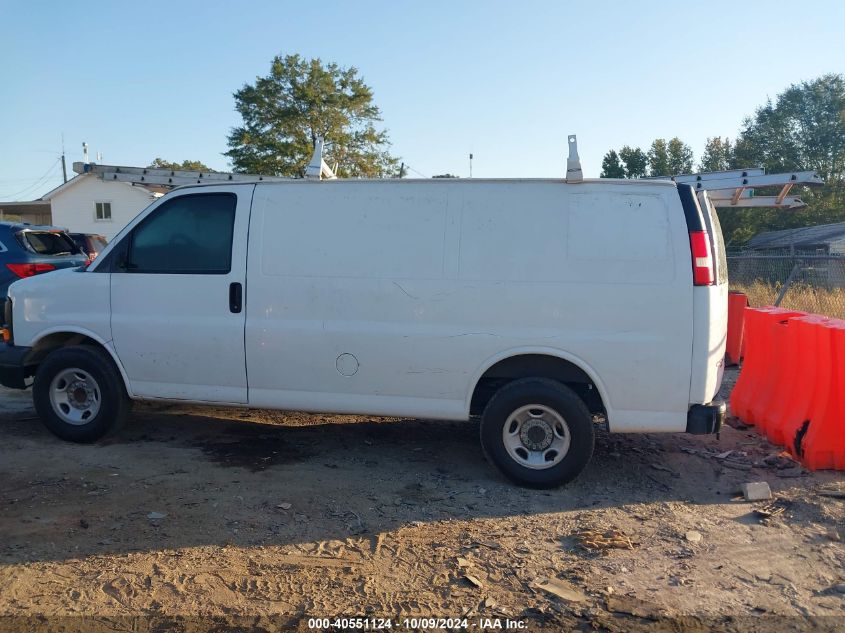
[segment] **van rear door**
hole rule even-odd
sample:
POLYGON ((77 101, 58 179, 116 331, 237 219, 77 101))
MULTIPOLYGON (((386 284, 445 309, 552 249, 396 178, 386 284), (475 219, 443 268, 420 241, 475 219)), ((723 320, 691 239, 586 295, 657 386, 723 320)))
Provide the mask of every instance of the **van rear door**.
POLYGON ((690 404, 708 404, 714 400, 720 388, 723 375, 727 327, 728 279, 725 246, 717 213, 706 191, 699 192, 697 196, 692 192, 692 188, 685 185, 678 186, 683 201, 686 197, 685 206, 691 238, 692 263, 694 272, 693 311, 694 328, 690 391, 690 404), (700 226, 690 225, 692 213, 700 219, 700 226), (705 268, 710 270, 710 280, 706 280, 705 268), (696 209, 686 209, 693 204, 696 209), (700 273, 702 278, 695 278, 700 273))

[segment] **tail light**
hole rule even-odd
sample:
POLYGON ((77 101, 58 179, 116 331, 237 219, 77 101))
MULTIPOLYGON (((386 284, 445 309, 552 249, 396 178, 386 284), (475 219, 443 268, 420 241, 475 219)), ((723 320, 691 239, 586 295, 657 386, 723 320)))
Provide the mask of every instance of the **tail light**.
POLYGON ((13 274, 20 278, 27 278, 38 274, 55 270, 55 266, 47 263, 7 263, 6 266, 13 274))
POLYGON ((689 234, 692 258, 693 274, 693 281, 695 286, 703 286, 712 285, 714 281, 714 265, 712 253, 710 252, 709 237, 707 231, 702 230, 700 231, 690 231, 689 234))

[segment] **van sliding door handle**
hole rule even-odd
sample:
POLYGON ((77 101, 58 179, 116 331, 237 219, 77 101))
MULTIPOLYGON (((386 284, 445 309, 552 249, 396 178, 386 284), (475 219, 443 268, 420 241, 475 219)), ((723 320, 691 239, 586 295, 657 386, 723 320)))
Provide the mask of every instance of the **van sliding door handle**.
POLYGON ((229 287, 229 304, 230 312, 235 313, 240 313, 242 309, 242 284, 238 282, 232 282, 229 287))

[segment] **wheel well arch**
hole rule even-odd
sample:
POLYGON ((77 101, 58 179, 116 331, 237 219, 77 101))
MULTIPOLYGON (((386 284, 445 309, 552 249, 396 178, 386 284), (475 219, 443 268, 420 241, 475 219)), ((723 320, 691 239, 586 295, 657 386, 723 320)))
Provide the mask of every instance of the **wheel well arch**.
POLYGON ((113 360, 127 391, 131 395, 129 383, 123 367, 113 349, 93 333, 73 330, 58 330, 49 332, 43 334, 32 343, 31 349, 26 358, 27 374, 34 375, 39 364, 52 352, 60 348, 79 345, 86 345, 103 350, 113 360))
POLYGON ((573 361, 553 354, 538 352, 527 352, 511 355, 500 359, 489 366, 476 381, 470 400, 470 415, 480 415, 494 393, 507 383, 523 378, 536 377, 552 379, 568 386, 582 399, 591 413, 607 415, 606 399, 600 384, 584 369, 573 361))

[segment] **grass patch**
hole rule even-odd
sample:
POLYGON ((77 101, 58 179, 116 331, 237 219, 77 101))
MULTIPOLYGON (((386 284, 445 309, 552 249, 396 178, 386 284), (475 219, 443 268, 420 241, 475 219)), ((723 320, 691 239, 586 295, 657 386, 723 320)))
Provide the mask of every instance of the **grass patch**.
MULTIPOLYGON (((845 288, 824 288, 801 283, 794 283, 787 291, 779 307, 845 319, 845 288)), ((779 282, 771 283, 759 280, 744 284, 731 284, 731 290, 741 292, 748 296, 749 304, 753 307, 759 307, 773 304, 781 290, 783 284, 779 282)))

